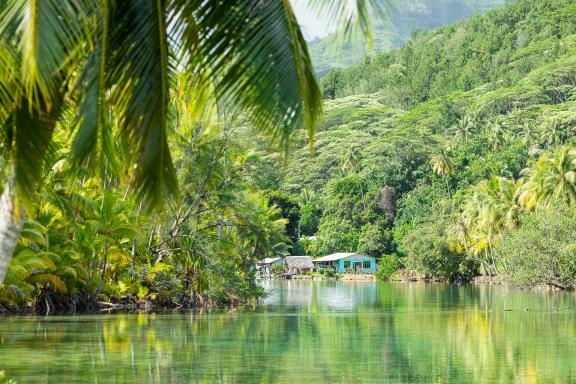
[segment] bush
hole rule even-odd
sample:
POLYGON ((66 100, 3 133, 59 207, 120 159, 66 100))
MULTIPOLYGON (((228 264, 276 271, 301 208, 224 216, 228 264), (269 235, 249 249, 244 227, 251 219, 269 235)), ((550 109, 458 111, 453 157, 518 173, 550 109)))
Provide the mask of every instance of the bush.
POLYGON ((515 283, 524 285, 543 284, 550 284, 566 289, 576 289, 576 213, 573 209, 563 204, 555 207, 539 208, 535 212, 526 214, 522 219, 522 226, 504 238, 497 252, 497 257, 506 261, 510 276, 515 283))
POLYGON ((319 268, 318 271, 318 273, 325 277, 334 277, 336 274, 333 268, 319 268))
POLYGON ((383 254, 378 263, 378 267, 375 273, 375 275, 378 280, 385 281, 389 280, 394 273, 399 270, 402 264, 399 258, 396 254, 388 254, 390 255, 383 254))
POLYGON ((450 248, 446 236, 445 229, 448 225, 447 220, 440 217, 433 217, 436 219, 418 226, 407 234, 403 240, 404 249, 406 250, 406 261, 407 267, 428 275, 432 277, 442 278, 451 281, 468 281, 478 273, 478 264, 464 255, 453 252, 450 248))

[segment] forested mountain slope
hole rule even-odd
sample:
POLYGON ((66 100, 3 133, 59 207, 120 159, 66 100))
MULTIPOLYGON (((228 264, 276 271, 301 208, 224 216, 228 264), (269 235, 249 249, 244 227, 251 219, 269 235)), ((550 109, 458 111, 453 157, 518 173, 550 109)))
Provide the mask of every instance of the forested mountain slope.
POLYGON ((473 131, 479 131, 497 117, 520 135, 527 123, 535 130, 545 131, 546 122, 557 119, 561 125, 567 127, 573 124, 573 108, 576 95, 576 2, 564 0, 537 1, 522 0, 515 3, 459 23, 418 35, 403 48, 377 56, 368 64, 331 72, 321 80, 326 98, 324 124, 316 135, 313 161, 306 161, 310 156, 307 140, 301 140, 301 149, 295 149, 285 179, 285 188, 292 192, 306 185, 320 191, 331 174, 340 166, 341 158, 353 148, 363 160, 358 164, 362 170, 398 157, 385 154, 396 147, 421 147, 423 152, 432 152, 436 146, 454 137, 458 123, 468 116, 477 120, 473 131))
POLYGON ((386 16, 384 20, 376 15, 372 17, 373 23, 372 27, 374 38, 372 49, 367 49, 364 39, 360 36, 356 35, 342 44, 334 33, 323 38, 312 41, 309 45, 310 51, 317 73, 322 75, 331 69, 343 68, 358 64, 364 55, 387 51, 402 46, 409 40, 412 33, 417 30, 428 30, 446 25, 471 16, 477 13, 481 13, 504 4, 505 0, 389 0, 385 2, 386 10, 386 16))
MULTIPOLYGON (((300 199, 302 234, 314 236, 312 241, 302 241, 305 251, 319 255, 337 251, 362 251, 387 260, 399 256, 401 263, 425 273, 453 279, 468 278, 482 271, 489 274, 508 272, 522 282, 536 283, 552 279, 517 272, 535 269, 513 259, 507 240, 522 235, 525 222, 536 228, 566 210, 560 208, 540 214, 540 208, 576 203, 576 153, 571 147, 576 141, 576 2, 568 0, 519 0, 502 8, 432 31, 419 33, 400 49, 374 57, 370 63, 330 73, 321 80, 326 99, 324 124, 316 135, 312 160, 308 141, 303 137, 290 153, 290 160, 278 180, 283 191, 300 199), (508 249, 504 256, 500 249, 508 249), (517 265, 511 273, 510 265, 517 265)), ((572 238, 576 230, 568 225, 560 242, 572 238)), ((562 282, 563 286, 576 286, 576 282, 562 282)), ((561 242, 558 249, 567 249, 561 242)))
POLYGON ((469 19, 433 31, 417 33, 407 44, 400 49, 373 57, 369 63, 330 73, 322 79, 325 97, 332 98, 355 94, 381 92, 387 104, 411 107, 418 103, 456 91, 467 91, 483 85, 496 89, 517 84, 530 72, 554 61, 571 54, 574 44, 576 5, 573 1, 557 0, 525 1, 520 0, 489 12, 483 16, 476 15, 469 19))

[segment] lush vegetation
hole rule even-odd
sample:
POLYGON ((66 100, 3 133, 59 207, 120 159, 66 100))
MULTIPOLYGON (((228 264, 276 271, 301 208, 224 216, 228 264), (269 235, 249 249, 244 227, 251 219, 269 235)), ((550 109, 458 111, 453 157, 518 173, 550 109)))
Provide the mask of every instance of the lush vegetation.
POLYGON ((576 198, 576 163, 574 156, 576 129, 575 99, 576 95, 576 9, 573 2, 565 0, 519 0, 503 7, 433 31, 418 33, 401 49, 378 55, 359 66, 328 73, 321 81, 326 100, 323 127, 316 135, 313 160, 309 162, 308 141, 302 136, 279 186, 289 194, 315 195, 320 215, 316 233, 303 244, 308 253, 319 255, 339 251, 360 251, 377 256, 398 254, 402 265, 426 275, 456 281, 468 280, 479 274, 502 275, 519 284, 552 284, 566 288, 574 287, 574 266, 570 262, 572 231, 569 219, 558 220, 565 210, 562 205, 572 206, 576 198), (543 229, 552 220, 557 227, 556 235, 549 238, 543 229), (547 238, 554 245, 542 245, 537 238, 547 238), (531 255, 529 260, 519 260, 521 255, 531 255), (530 236, 536 243, 525 241, 530 236))
MULTIPOLYGON (((305 42, 289 2, 238 1, 193 3, 178 0, 121 2, 84 0, 31 2, 12 0, 0 4, 0 310, 27 307, 46 313, 87 309, 98 303, 112 308, 141 305, 200 306, 246 302, 260 298, 264 292, 255 282, 255 261, 266 256, 287 254, 299 244, 299 202, 266 189, 274 180, 262 176, 260 169, 278 168, 254 152, 264 148, 282 160, 294 131, 306 132, 311 137, 321 116, 322 101, 305 42), (260 142, 244 136, 247 126, 262 135, 260 142)), ((359 12, 351 14, 341 11, 347 4, 330 2, 334 20, 368 26, 365 2, 357 2, 359 12)), ((312 210, 306 218, 313 224, 312 210)))
POLYGON ((376 0, 386 6, 386 18, 378 17, 377 13, 373 12, 372 34, 373 38, 371 47, 361 35, 354 35, 349 39, 340 39, 337 32, 310 42, 309 46, 311 56, 316 72, 323 75, 332 69, 344 68, 358 64, 363 60, 370 60, 369 58, 375 52, 382 52, 401 47, 409 40, 414 31, 428 30, 456 22, 461 19, 470 17, 476 13, 481 13, 504 4, 505 0, 376 0))
MULTIPOLYGON (((284 66, 254 54, 258 49, 241 40, 230 60, 216 40, 199 46, 176 26, 194 20, 184 8, 167 27, 159 27, 147 12, 139 21, 156 31, 166 29, 179 44, 149 49, 115 57, 123 48, 132 47, 132 15, 151 9, 126 9, 109 4, 84 10, 90 18, 37 38, 67 39, 61 51, 37 52, 16 44, 16 38, 32 38, 15 26, 28 20, 16 1, 5 7, 0 26, 15 38, 0 42, 6 54, 0 67, 1 138, 0 176, 2 183, 0 270, 14 256, 0 289, 0 309, 33 306, 42 311, 88 309, 97 302, 112 308, 158 303, 177 307, 247 302, 264 294, 255 281, 255 262, 263 257, 355 251, 382 258, 378 276, 386 280, 399 265, 451 281, 466 281, 477 275, 505 275, 518 284, 549 284, 574 289, 575 268, 571 256, 573 230, 569 210, 576 200, 576 55, 576 7, 569 0, 519 1, 437 30, 417 33, 403 48, 375 56, 360 66, 328 73, 316 88, 304 43, 291 22, 291 12, 262 17, 262 25, 245 28, 237 18, 252 8, 239 7, 230 24, 257 41, 267 38, 258 27, 275 29, 279 22, 299 44, 286 46, 283 38, 277 63, 287 63, 286 57, 304 57, 298 68, 284 66), (17 63, 48 55, 53 59, 43 67, 22 66, 22 73, 7 70, 17 63), (190 69, 207 59, 214 83, 190 69), (112 41, 101 40, 102 19, 115 24, 112 41), (314 135, 322 91, 325 97, 323 122, 314 135), (137 66, 142 56, 159 64, 160 70, 137 66), (159 73, 167 76, 164 84, 140 80, 159 73), (96 42, 92 47, 78 43, 85 33, 96 42), (112 58, 104 60, 100 54, 109 42, 112 58), (298 84, 298 91, 274 93, 298 84), (262 63, 269 71, 252 71, 262 63), (554 235, 543 234, 543 228, 553 228, 554 235)), ((64 20, 61 8, 49 9, 55 23, 64 20)), ((214 39, 228 39, 225 32, 214 39)))

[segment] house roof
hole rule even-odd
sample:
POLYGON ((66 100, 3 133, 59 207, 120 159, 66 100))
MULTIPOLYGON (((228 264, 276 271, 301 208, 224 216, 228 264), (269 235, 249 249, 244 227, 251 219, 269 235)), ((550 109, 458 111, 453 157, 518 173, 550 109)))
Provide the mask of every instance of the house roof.
POLYGON ((312 257, 310 256, 289 256, 284 259, 286 264, 288 268, 305 269, 310 269, 314 268, 314 264, 312 262, 312 257))
POLYGON ((282 261, 283 258, 281 257, 273 257, 271 258, 267 258, 260 260, 259 264, 271 264, 282 261))
POLYGON ((330 255, 329 255, 319 258, 313 260, 313 262, 323 262, 334 261, 358 255, 359 256, 370 258, 374 258, 373 257, 357 253, 335 253, 330 255))

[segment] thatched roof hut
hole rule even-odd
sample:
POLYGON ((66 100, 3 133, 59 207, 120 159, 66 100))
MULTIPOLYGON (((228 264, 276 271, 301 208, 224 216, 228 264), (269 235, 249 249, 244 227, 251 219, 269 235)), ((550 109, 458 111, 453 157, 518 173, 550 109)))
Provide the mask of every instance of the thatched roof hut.
POLYGON ((299 274, 311 271, 314 267, 311 256, 289 256, 284 258, 284 268, 287 273, 294 274, 299 274))

